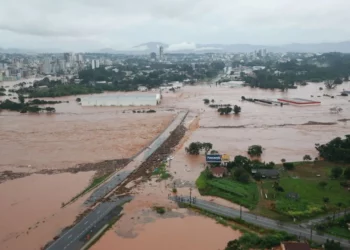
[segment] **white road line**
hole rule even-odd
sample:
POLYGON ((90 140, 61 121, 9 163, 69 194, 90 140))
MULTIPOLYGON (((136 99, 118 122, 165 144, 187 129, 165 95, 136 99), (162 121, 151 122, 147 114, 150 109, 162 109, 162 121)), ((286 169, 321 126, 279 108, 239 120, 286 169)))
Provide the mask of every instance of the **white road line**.
POLYGON ((73 236, 71 235, 67 237, 69 238, 67 239, 69 239, 73 236))
POLYGON ((88 222, 87 220, 84 224, 84 225, 88 223, 88 222))

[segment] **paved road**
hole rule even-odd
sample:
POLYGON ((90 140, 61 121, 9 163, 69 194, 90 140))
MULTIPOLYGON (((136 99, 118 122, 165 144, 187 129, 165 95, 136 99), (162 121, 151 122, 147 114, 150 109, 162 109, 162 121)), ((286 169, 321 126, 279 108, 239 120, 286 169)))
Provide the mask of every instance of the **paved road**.
MULTIPOLYGON (((288 223, 283 223, 265 217, 259 216, 246 212, 242 212, 242 219, 250 223, 266 228, 278 230, 285 231, 298 237, 310 239, 311 233, 311 229, 304 227, 300 225, 288 223)), ((231 218, 239 218, 241 211, 237 210, 210 202, 198 199, 196 199, 196 202, 192 204, 197 207, 214 213, 223 216, 231 218)), ((341 243, 342 246, 346 249, 350 249, 350 241, 332 236, 328 235, 319 235, 316 231, 312 231, 312 240, 322 244, 328 239, 332 239, 341 243)), ((189 204, 189 197, 183 197, 183 202, 189 204)))
POLYGON ((121 170, 123 171, 120 171, 115 175, 108 181, 96 189, 84 203, 84 204, 88 206, 93 204, 97 201, 105 196, 123 182, 131 173, 131 171, 127 171, 121 170))
MULTIPOLYGON (((138 169, 141 164, 156 150, 160 147, 174 130, 181 124, 188 114, 188 111, 181 111, 178 115, 163 133, 156 138, 143 152, 138 155, 121 171, 120 170, 95 190, 85 202, 86 205, 91 205, 101 198, 103 198, 124 181, 125 181, 132 172, 138 169)), ((114 201, 104 202, 99 205, 82 220, 71 229, 63 234, 46 249, 49 250, 76 250, 80 248, 84 240, 82 238, 106 216, 121 203, 125 200, 116 200, 114 201)))
POLYGON ((86 205, 90 205, 95 203, 98 200, 104 197, 113 190, 124 181, 125 181, 132 172, 138 169, 140 165, 150 157, 150 155, 154 153, 168 138, 172 131, 174 131, 183 121, 187 115, 189 111, 180 111, 176 118, 173 121, 151 144, 150 146, 146 148, 143 152, 138 155, 128 164, 123 168, 123 170, 116 173, 103 184, 96 189, 85 202, 86 205))
POLYGON ((326 215, 321 216, 317 218, 306 221, 301 224, 302 225, 306 227, 310 227, 310 226, 324 222, 326 222, 328 218, 332 218, 334 217, 336 219, 340 217, 344 216, 350 212, 348 211, 341 211, 343 212, 335 213, 336 214, 331 213, 326 215))
POLYGON ((72 228, 65 232, 54 242, 45 250, 76 250, 81 248, 84 243, 83 236, 90 230, 94 227, 108 214, 114 209, 121 204, 131 200, 133 198, 129 196, 130 197, 124 197, 119 199, 115 198, 108 202, 105 202, 99 205, 91 212, 72 228))

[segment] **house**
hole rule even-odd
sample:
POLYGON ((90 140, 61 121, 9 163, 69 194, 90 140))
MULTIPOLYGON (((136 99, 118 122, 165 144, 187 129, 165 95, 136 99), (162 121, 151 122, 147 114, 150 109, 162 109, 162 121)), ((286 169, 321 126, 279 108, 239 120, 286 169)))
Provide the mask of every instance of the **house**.
POLYGON ((257 170, 252 170, 253 175, 254 174, 259 173, 263 179, 264 178, 277 179, 279 178, 279 171, 275 169, 259 169, 257 170))
POLYGON ((310 246, 306 243, 296 242, 282 242, 281 245, 281 249, 284 250, 311 250, 310 246))
POLYGON ((225 175, 227 170, 226 169, 225 167, 215 167, 211 169, 211 171, 214 177, 221 178, 225 175))

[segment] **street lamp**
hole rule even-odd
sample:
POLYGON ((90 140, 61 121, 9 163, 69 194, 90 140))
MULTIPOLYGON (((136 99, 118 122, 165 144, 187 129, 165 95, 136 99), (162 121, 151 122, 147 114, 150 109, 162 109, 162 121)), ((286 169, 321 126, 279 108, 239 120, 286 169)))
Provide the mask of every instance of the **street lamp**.
POLYGON ((192 193, 191 195, 192 191, 192 187, 190 187, 190 206, 192 203, 192 193))

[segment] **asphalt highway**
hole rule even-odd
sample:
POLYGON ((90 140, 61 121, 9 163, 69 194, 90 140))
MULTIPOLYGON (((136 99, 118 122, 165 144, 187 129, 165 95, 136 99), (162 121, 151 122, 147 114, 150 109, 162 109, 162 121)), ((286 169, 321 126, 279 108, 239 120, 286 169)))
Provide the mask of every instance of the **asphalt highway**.
MULTIPOLYGON (((48 250, 77 250, 81 248, 85 241, 84 238, 88 232, 95 232, 94 227, 100 224, 99 222, 103 220, 112 210, 131 197, 128 198, 118 199, 101 203, 91 211, 88 215, 66 232, 62 233, 59 238, 46 248, 48 250)), ((159 148, 175 129, 181 124, 188 114, 188 111, 181 111, 169 126, 141 153, 136 156, 123 170, 116 173, 104 183, 95 190, 85 202, 85 205, 91 205, 108 194, 124 181, 125 181, 132 172, 138 169, 142 162, 144 161, 159 148)))
MULTIPOLYGON (((311 232, 312 234, 312 240, 321 244, 325 243, 327 239, 334 240, 341 243, 342 247, 346 249, 350 249, 350 241, 345 239, 339 238, 329 235, 324 234, 324 235, 317 234, 317 232, 310 229, 297 224, 285 223, 274 220, 264 217, 255 215, 250 213, 237 210, 224 206, 215 203, 202 200, 198 199, 195 199, 195 203, 191 202, 193 206, 206 210, 225 217, 232 218, 240 218, 252 224, 258 225, 258 226, 271 229, 283 231, 297 236, 297 237, 309 239, 311 238, 311 232)), ((182 197, 183 199, 181 202, 189 204, 190 202, 189 197, 182 197)))
POLYGON ((65 232, 55 241, 48 247, 45 249, 50 250, 76 250, 81 248, 85 241, 83 238, 84 235, 95 226, 99 222, 109 213, 118 206, 132 199, 131 197, 124 197, 119 199, 115 197, 112 201, 102 203, 99 205, 78 223, 72 228, 65 232))

